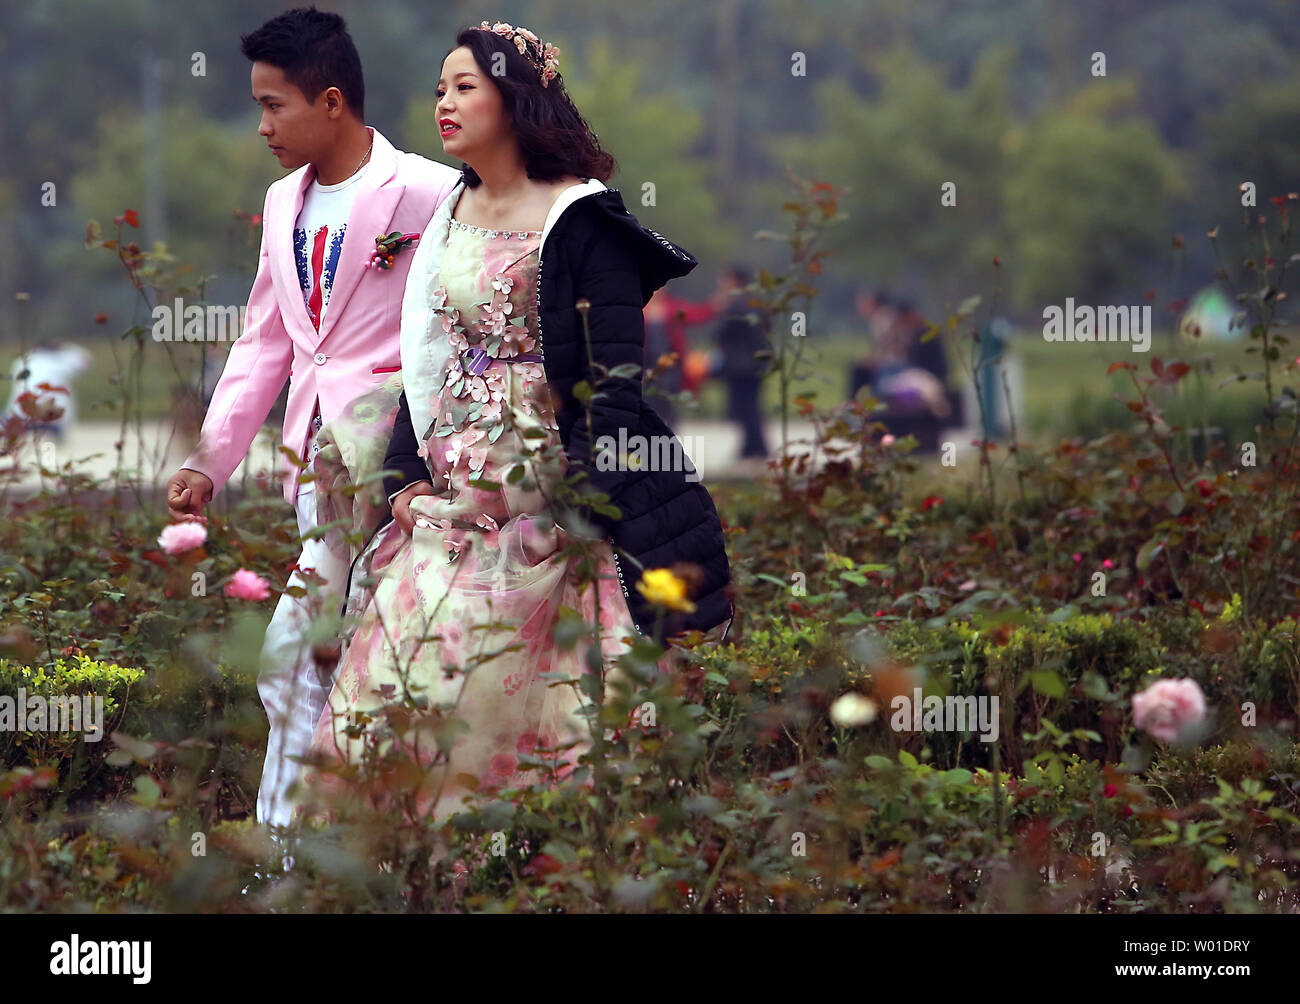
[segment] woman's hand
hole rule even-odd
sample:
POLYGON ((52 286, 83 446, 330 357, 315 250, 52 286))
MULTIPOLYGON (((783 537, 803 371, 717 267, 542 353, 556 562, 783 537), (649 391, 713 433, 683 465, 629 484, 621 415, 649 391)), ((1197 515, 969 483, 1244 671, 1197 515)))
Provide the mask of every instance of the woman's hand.
POLYGON ((400 493, 394 497, 392 505, 393 518, 405 534, 410 535, 413 531, 415 516, 411 512, 409 507, 411 500, 419 496, 437 494, 431 482, 427 481, 420 481, 409 486, 400 493))

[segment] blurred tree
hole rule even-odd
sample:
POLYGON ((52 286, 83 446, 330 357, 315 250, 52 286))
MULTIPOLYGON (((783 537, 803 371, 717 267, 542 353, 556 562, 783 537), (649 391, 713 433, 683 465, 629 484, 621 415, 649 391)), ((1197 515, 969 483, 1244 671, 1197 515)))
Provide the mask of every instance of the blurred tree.
POLYGON ((1002 198, 1012 251, 1006 257, 1013 303, 1036 314, 1044 303, 1058 303, 1068 295, 1083 303, 1141 301, 1129 274, 1133 262, 1166 254, 1169 246, 1168 212, 1171 200, 1189 191, 1179 163, 1150 122, 1130 117, 1117 120, 1109 113, 1133 97, 1132 82, 1110 80, 1081 92, 1076 102, 1040 115, 1011 149, 1002 198))
MULTIPOLYGON (((238 275, 256 265, 257 247, 248 248, 242 239, 235 247, 223 247, 236 208, 251 214, 261 213, 267 185, 285 174, 248 122, 232 124, 205 118, 195 106, 177 105, 165 112, 162 150, 156 151, 143 141, 141 116, 124 111, 105 112, 98 123, 97 156, 92 164, 72 177, 71 197, 81 220, 96 218, 108 229, 114 216, 125 209, 144 206, 145 157, 158 155, 167 181, 165 210, 169 223, 169 250, 181 260, 191 262, 209 273, 224 271, 238 275)), ((116 264, 110 255, 88 256, 80 246, 62 246, 55 267, 73 269, 80 273, 109 275, 116 264)), ((150 233, 151 221, 142 214, 139 231, 128 231, 128 237, 147 247, 156 236, 150 233)))
POLYGON ((1256 183, 1259 201, 1300 188, 1297 166, 1300 162, 1300 73, 1294 73, 1284 80, 1258 80, 1245 83, 1218 108, 1203 115, 1198 129, 1206 156, 1206 163, 1223 183, 1211 201, 1215 206, 1224 202, 1240 208, 1238 183, 1248 180, 1256 183))
MULTIPOLYGON (((829 155, 812 172, 852 186, 843 258, 828 261, 827 286, 879 275, 964 295, 974 273, 985 286, 989 256, 1008 246, 999 195, 1007 182, 993 176, 1020 119, 1046 123, 1057 106, 1099 89, 1087 68, 1092 51, 1106 52, 1110 74, 1138 82, 1131 106, 1167 144, 1183 151, 1198 186, 1182 199, 1171 199, 1160 226, 1188 234, 1187 255, 1204 254, 1195 274, 1208 275, 1208 248, 1194 234, 1226 219, 1242 170, 1259 175, 1263 188, 1286 185, 1293 128, 1285 102, 1300 31, 1294 0, 1098 0, 1063 11, 1040 0, 816 0, 727 0, 735 18, 719 28, 718 5, 681 0, 612 5, 606 0, 504 0, 486 16, 526 25, 563 46, 562 67, 579 84, 591 70, 588 43, 612 38, 615 65, 640 59, 642 71, 620 107, 597 92, 582 101, 629 170, 671 192, 679 183, 664 171, 679 153, 689 181, 716 207, 696 211, 684 189, 637 213, 702 254, 753 257, 762 252, 747 236, 773 222, 784 161, 803 149, 829 155), (967 96, 981 63, 1000 44, 1016 53, 997 82, 1005 93, 992 113, 967 96), (903 45, 916 50, 918 81, 897 80, 888 95, 880 58, 903 45), (938 217, 937 180, 958 181, 958 204, 938 217), (640 105, 670 106, 672 115, 641 117, 640 105), (796 50, 807 59, 807 77, 790 74, 796 50), (673 140, 661 157, 654 148, 665 123, 673 140), (677 133, 684 121, 699 127, 684 143, 677 133)), ((170 4, 155 0, 63 0, 0 6, 0 84, 9 98, 0 116, 0 144, 13 154, 0 162, 0 337, 13 328, 13 292, 30 290, 39 324, 55 335, 77 305, 59 294, 68 262, 77 261, 86 214, 67 189, 73 175, 108 177, 100 120, 113 110, 134 114, 141 108, 145 60, 160 64, 163 122, 178 105, 209 124, 232 122, 251 137, 257 125, 238 37, 290 5, 282 0, 225 0, 220 4, 170 4), (58 185, 58 205, 41 205, 42 184, 58 185), (206 58, 203 76, 190 72, 196 51, 206 58)), ((403 147, 441 158, 437 137, 425 125, 408 137, 400 125, 413 97, 432 94, 438 68, 457 28, 479 23, 486 13, 470 1, 334 0, 326 5, 347 17, 367 71, 367 119, 403 147)), ((177 194, 204 199, 194 178, 163 172, 160 185, 169 208, 177 194)), ((1037 125, 1025 133, 1022 152, 1047 139, 1037 125)), ((1122 269, 1131 282, 1145 264, 1132 259, 1122 269)), ((178 217, 167 236, 180 238, 178 217)))
POLYGON ((831 245, 842 257, 835 266, 872 283, 900 279, 910 264, 922 264, 935 281, 928 294, 948 298, 968 295, 973 275, 985 275, 993 255, 1006 252, 1000 229, 1004 138, 1011 124, 1005 93, 1012 51, 1004 46, 984 51, 967 85, 949 88, 939 67, 925 61, 913 48, 904 45, 875 59, 879 94, 869 101, 837 79, 818 84, 815 98, 822 126, 814 136, 785 134, 772 138, 771 156, 790 163, 801 173, 851 188, 840 208, 851 216, 831 245), (956 205, 941 205, 942 185, 955 183, 956 205))

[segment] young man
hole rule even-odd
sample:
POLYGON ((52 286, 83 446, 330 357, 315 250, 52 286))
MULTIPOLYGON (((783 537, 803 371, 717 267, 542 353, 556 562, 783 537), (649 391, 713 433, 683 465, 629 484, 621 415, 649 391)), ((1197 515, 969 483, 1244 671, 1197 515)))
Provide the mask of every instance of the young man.
MULTIPOLYGON (((312 8, 286 11, 242 39, 242 53, 252 61, 252 95, 262 109, 259 132, 280 164, 294 172, 269 187, 265 201, 260 261, 251 292, 243 335, 235 342, 206 414, 198 445, 168 485, 168 499, 173 519, 195 518, 241 463, 283 386, 290 379, 282 442, 310 464, 315 433, 356 397, 380 385, 399 369, 400 309, 412 252, 397 253, 390 269, 366 268, 381 234, 422 232, 460 176, 454 169, 393 148, 380 133, 364 124, 364 86, 360 60, 342 17, 312 8)), ((318 672, 306 633, 314 614, 328 601, 338 610, 348 570, 317 540, 303 540, 303 552, 286 588, 303 585, 307 568, 324 580, 315 599, 282 595, 266 634, 258 686, 271 726, 257 808, 258 821, 280 827, 291 820, 286 794, 301 768, 292 758, 304 754, 329 690, 328 673, 318 672)), ((301 535, 316 526, 315 484, 298 484, 297 469, 286 460, 283 470, 285 500, 295 506, 301 535)))

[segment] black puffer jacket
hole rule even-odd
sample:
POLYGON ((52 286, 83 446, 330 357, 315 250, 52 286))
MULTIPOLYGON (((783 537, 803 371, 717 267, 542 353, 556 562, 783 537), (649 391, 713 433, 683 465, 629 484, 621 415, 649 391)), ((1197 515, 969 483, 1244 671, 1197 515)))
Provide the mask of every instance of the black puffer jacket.
MULTIPOLYGON (((653 292, 672 279, 689 273, 698 263, 692 255, 641 224, 626 209, 618 190, 609 189, 580 197, 565 208, 545 238, 538 275, 539 345, 547 380, 561 401, 556 418, 569 469, 587 472, 583 483, 607 494, 623 515, 617 521, 591 512, 590 517, 610 538, 628 607, 640 632, 650 635, 658 615, 634 586, 643 570, 686 562, 699 567, 703 577, 694 595, 695 613, 672 613, 664 619, 663 636, 691 629, 708 630, 734 615, 730 571, 720 519, 710 494, 698 480, 688 480, 689 470, 598 470, 594 463, 583 405, 574 397, 574 386, 584 379, 594 388, 578 301, 587 299, 592 358, 611 370, 624 363, 644 367, 644 307, 653 292)), ((591 403, 593 438, 618 442, 620 427, 628 439, 640 435, 650 444, 674 434, 644 398, 641 372, 634 376, 610 378, 599 387, 604 396, 591 403)), ((402 477, 386 479, 387 494, 431 477, 425 461, 417 455, 418 445, 404 393, 384 466, 402 471, 402 477)))

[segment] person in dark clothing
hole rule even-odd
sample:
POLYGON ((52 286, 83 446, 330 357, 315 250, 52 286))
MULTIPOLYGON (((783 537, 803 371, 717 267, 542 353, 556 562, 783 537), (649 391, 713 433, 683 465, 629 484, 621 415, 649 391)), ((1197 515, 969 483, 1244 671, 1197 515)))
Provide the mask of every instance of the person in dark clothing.
POLYGON ((720 292, 728 298, 729 304, 716 334, 716 345, 721 357, 719 377, 726 383, 728 391, 728 417, 741 425, 743 436, 740 459, 767 458, 768 452, 763 429, 760 401, 761 382, 768 368, 771 348, 767 336, 769 324, 766 316, 748 306, 744 289, 752 280, 750 273, 742 267, 734 266, 725 271, 720 278, 720 292), (767 358, 760 356, 763 352, 769 353, 767 358))
POLYGON ((872 354, 855 368, 851 385, 852 397, 865 385, 884 407, 870 415, 870 420, 883 422, 897 437, 912 435, 918 439, 918 452, 931 453, 938 449, 939 435, 943 429, 961 423, 960 398, 947 389, 949 366, 942 338, 922 339, 927 327, 925 320, 911 300, 893 301, 881 294, 864 294, 858 300, 859 312, 871 326, 872 354))

